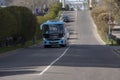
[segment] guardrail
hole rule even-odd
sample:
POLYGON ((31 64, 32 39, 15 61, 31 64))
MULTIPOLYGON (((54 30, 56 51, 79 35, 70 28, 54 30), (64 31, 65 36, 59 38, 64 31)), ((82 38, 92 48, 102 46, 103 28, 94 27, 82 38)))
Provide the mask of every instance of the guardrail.
POLYGON ((111 33, 110 38, 116 41, 118 45, 119 44, 120 46, 120 26, 114 26, 112 29, 112 35, 111 33))

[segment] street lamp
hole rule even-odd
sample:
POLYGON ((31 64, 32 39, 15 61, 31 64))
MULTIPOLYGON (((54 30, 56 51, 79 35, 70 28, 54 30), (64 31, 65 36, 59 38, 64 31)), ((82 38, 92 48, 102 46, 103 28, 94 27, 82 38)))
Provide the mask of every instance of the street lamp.
MULTIPOLYGON (((35 0, 33 0, 33 13, 35 16, 35 0)), ((32 40, 33 44, 37 43, 36 42, 36 36, 35 34, 32 40)))
POLYGON ((111 20, 112 16, 112 8, 111 10, 112 6, 111 8, 112 4, 112 0, 111 0, 109 6, 109 22, 108 20, 109 30, 108 31, 109 39, 111 38, 111 34, 112 34, 111 29, 112 25, 111 27, 112 23, 112 18, 111 20))
POLYGON ((32 9, 33 7, 32 11, 33 9, 33 14, 35 14, 35 0, 33 0, 33 1, 32 9))
POLYGON ((62 8, 65 8, 65 0, 63 0, 63 3, 62 8))

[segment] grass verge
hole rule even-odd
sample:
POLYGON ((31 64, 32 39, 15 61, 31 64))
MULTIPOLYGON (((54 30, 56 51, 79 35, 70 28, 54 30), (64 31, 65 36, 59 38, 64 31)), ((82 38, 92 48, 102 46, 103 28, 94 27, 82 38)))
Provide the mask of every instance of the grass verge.
POLYGON ((19 44, 15 46, 5 47, 0 48, 0 54, 2 54, 9 51, 15 50, 20 48, 24 48, 30 46, 37 44, 38 44, 43 40, 38 40, 34 43, 31 41, 27 41, 25 45, 21 45, 19 44))
POLYGON ((59 12, 56 18, 56 19, 60 20, 58 19, 60 18, 62 13, 63 13, 63 11, 59 11, 59 12))

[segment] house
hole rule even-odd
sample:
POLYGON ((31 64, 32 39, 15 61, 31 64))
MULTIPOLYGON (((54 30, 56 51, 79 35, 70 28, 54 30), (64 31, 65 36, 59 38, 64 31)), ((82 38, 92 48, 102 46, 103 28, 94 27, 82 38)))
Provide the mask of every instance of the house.
POLYGON ((0 7, 6 7, 6 1, 4 0, 0 0, 0 7))
POLYGON ((88 0, 65 0, 65 4, 68 4, 71 9, 74 10, 72 9, 77 10, 82 10, 87 9, 88 0))

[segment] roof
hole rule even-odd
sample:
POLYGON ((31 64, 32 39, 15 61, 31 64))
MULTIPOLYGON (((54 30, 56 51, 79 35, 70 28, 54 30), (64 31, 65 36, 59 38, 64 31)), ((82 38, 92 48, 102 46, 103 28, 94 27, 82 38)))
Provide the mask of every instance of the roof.
POLYGON ((44 23, 45 24, 64 24, 64 22, 63 21, 55 20, 49 20, 44 23))
POLYGON ((113 29, 120 29, 120 26, 114 26, 113 29))

